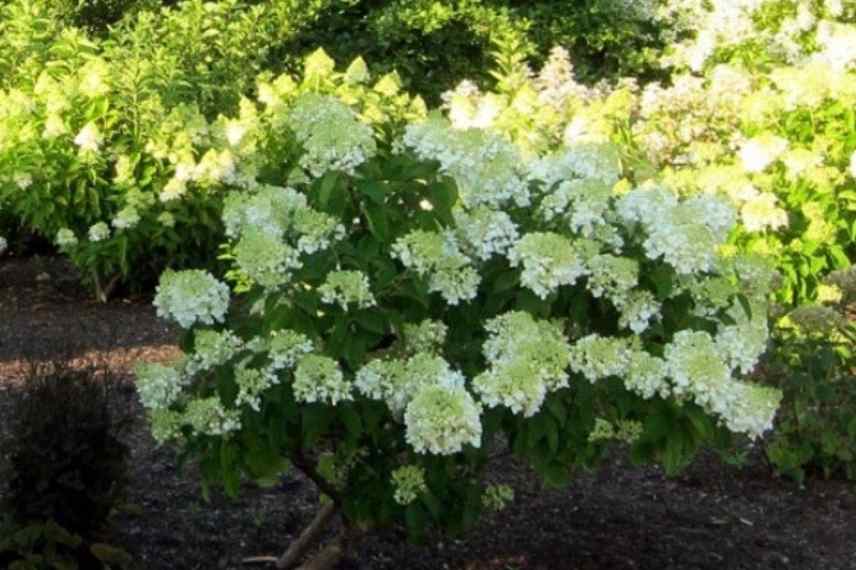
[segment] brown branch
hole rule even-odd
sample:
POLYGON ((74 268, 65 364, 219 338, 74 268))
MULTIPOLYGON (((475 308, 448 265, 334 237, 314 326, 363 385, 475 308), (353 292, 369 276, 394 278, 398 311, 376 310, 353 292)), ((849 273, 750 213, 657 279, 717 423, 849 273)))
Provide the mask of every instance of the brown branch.
POLYGON ((276 562, 276 568, 281 569, 289 569, 294 567, 305 555, 307 551, 311 548, 320 540, 321 536, 337 512, 337 508, 336 504, 332 502, 328 502, 321 507, 317 512, 311 523, 303 530, 299 536, 289 547, 286 551, 276 562))

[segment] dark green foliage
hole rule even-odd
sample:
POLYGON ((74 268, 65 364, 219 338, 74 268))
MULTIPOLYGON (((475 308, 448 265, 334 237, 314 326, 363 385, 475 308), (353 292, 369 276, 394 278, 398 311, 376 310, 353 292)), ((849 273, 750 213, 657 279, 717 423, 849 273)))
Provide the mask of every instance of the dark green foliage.
POLYGON ((807 476, 838 477, 856 481, 856 351, 856 325, 842 330, 838 341, 824 337, 816 338, 779 331, 775 339, 777 343, 771 354, 770 372, 765 377, 783 391, 783 402, 778 414, 776 429, 766 447, 767 455, 775 470, 802 483, 807 476))
POLYGON ((126 480, 128 448, 118 437, 129 418, 116 408, 119 404, 116 381, 107 374, 93 367, 82 370, 72 370, 65 365, 52 364, 35 366, 26 383, 14 414, 10 443, 8 488, 4 507, 21 526, 51 520, 71 533, 88 537, 103 527, 116 503, 122 496, 126 480))

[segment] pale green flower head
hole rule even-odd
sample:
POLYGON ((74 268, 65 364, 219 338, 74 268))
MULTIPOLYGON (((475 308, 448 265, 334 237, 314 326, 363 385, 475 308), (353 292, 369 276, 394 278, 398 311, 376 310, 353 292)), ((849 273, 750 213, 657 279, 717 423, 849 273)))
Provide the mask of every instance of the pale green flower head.
POLYGON ((588 271, 584 265, 580 256, 569 239, 559 234, 548 232, 533 232, 523 236, 509 252, 508 258, 511 266, 516 267, 522 265, 521 284, 543 299, 564 285, 572 285, 588 271))
POLYGON ((301 253, 310 254, 327 249, 334 243, 345 238, 345 228, 336 218, 328 214, 307 207, 294 210, 292 221, 292 231, 298 236, 297 243, 297 248, 301 253))
POLYGON ((481 408, 463 386, 451 388, 439 385, 429 385, 421 388, 407 406, 404 416, 406 440, 417 453, 431 453, 437 455, 448 455, 461 452, 464 445, 470 445, 477 448, 481 446, 482 427, 480 419, 481 408))
POLYGON ((178 272, 167 270, 161 276, 154 301, 158 316, 173 320, 186 329, 197 323, 210 324, 223 321, 229 306, 229 288, 214 278, 210 273, 199 270, 190 270, 178 272))
POLYGON ((141 363, 135 368, 136 380, 136 386, 142 405, 149 410, 167 408, 175 402, 181 394, 183 382, 181 372, 174 367, 153 363, 141 363))
POLYGON ((298 361, 294 376, 293 389, 296 401, 308 403, 320 402, 335 406, 339 401, 353 400, 351 383, 346 380, 337 362, 326 356, 314 354, 307 354, 298 361))
POLYGON ((93 242, 98 242, 106 240, 110 237, 110 231, 109 227, 106 223, 102 222, 98 222, 90 227, 88 233, 89 240, 93 242))
POLYGON ((293 368, 302 356, 313 351, 313 343, 306 335, 290 330, 278 330, 272 332, 267 341, 268 354, 271 361, 270 368, 274 371, 293 368))
POLYGON ((633 258, 616 256, 608 254, 601 254, 593 257, 587 264, 590 273, 588 279, 588 287, 592 295, 598 298, 604 296, 613 300, 621 300, 625 299, 629 291, 638 285, 639 269, 639 262, 633 258))
POLYGON ((626 374, 630 361, 631 352, 626 339, 614 337, 605 337, 594 333, 579 340, 572 346, 570 366, 573 371, 580 374, 593 383, 611 376, 622 376, 626 374))
POLYGON ((178 439, 181 435, 181 428, 184 423, 182 413, 172 410, 164 408, 157 408, 151 410, 148 414, 152 435, 156 442, 161 445, 167 442, 178 439))
POLYGON ((129 206, 122 209, 112 221, 113 227, 118 230, 122 230, 131 229, 139 223, 141 219, 140 215, 136 208, 129 206))
POLYGON ((360 121, 356 113, 338 99, 331 97, 312 93, 299 97, 288 116, 289 126, 294 130, 297 140, 303 145, 304 153, 300 160, 300 165, 314 177, 319 177, 330 171, 338 171, 353 174, 355 169, 367 160, 375 155, 377 149, 373 132, 371 127, 360 121))
POLYGON ((624 379, 624 384, 627 389, 647 399, 657 396, 664 398, 668 397, 670 393, 670 386, 666 378, 666 364, 664 360, 641 350, 632 350, 630 356, 627 368, 627 373, 624 379))
POLYGON ((237 265, 254 281, 265 288, 275 289, 289 282, 291 278, 291 272, 302 267, 298 251, 280 239, 260 229, 247 229, 234 248, 234 254, 237 265))
POLYGON ((194 351, 187 364, 187 372, 192 375, 210 370, 227 363, 243 349, 245 343, 230 330, 216 331, 209 328, 196 331, 194 338, 194 351))
POLYGON ((67 228, 62 228, 57 233, 55 240, 56 245, 62 249, 69 249, 74 247, 78 244, 78 240, 73 231, 67 228))
POLYGON ((205 435, 220 436, 228 434, 241 428, 240 410, 227 410, 217 396, 191 400, 185 409, 182 419, 182 424, 190 426, 194 431, 205 435))
POLYGON ((392 472, 391 481, 394 488, 394 499, 399 505, 406 506, 413 502, 423 493, 427 491, 427 486, 425 480, 425 472, 422 467, 411 465, 405 465, 392 472))
POLYGON ((636 334, 640 334, 649 328, 651 321, 656 320, 660 317, 661 309, 662 305, 656 299, 652 292, 645 290, 634 290, 621 297, 615 302, 620 311, 619 324, 621 328, 629 329, 636 334))
POLYGON ((322 302, 329 304, 338 304, 345 312, 352 305, 360 309, 365 309, 375 306, 376 302, 371 290, 370 284, 367 275, 360 271, 333 271, 328 274, 325 281, 318 289, 322 302))
POLYGON ((235 401, 235 406, 247 405, 254 410, 258 412, 261 408, 262 396, 263 392, 272 386, 279 383, 277 376, 270 371, 266 370, 261 370, 249 367, 246 361, 242 361, 239 365, 235 367, 235 382, 238 387, 238 394, 235 401))
POLYGON ((440 351, 446 340, 448 328, 443 322, 434 320, 426 319, 417 324, 408 323, 404 325, 404 337, 409 352, 416 354, 421 352, 428 353, 436 353, 440 351))

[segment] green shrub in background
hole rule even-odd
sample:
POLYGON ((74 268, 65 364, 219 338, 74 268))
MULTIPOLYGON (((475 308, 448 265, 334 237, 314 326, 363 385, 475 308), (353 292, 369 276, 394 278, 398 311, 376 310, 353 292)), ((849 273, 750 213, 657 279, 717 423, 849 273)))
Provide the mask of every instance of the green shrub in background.
POLYGON ((789 312, 773 337, 773 349, 765 372, 768 380, 782 389, 785 398, 778 415, 776 429, 766 447, 767 456, 777 470, 801 482, 810 474, 856 480, 856 357, 856 325, 852 313, 856 307, 856 265, 849 269, 831 272, 822 288, 825 303, 812 306, 806 305, 789 312))

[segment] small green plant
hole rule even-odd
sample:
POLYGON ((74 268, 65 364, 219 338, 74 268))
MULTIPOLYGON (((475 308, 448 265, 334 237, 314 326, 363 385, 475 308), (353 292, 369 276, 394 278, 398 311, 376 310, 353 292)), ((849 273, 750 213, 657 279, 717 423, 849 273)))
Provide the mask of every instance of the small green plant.
POLYGON ((808 475, 820 475, 826 477, 840 476, 852 480, 856 478, 856 404, 856 323, 846 317, 856 299, 856 267, 832 273, 827 281, 832 284, 830 301, 823 305, 803 306, 789 313, 784 324, 776 330, 769 377, 784 392, 784 403, 778 415, 777 428, 766 447, 767 456, 777 471, 802 483, 808 475))

